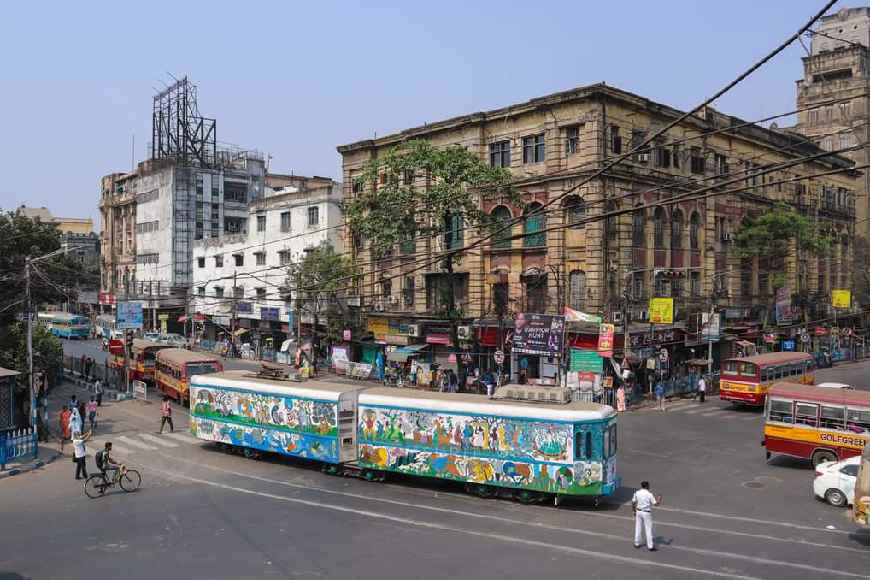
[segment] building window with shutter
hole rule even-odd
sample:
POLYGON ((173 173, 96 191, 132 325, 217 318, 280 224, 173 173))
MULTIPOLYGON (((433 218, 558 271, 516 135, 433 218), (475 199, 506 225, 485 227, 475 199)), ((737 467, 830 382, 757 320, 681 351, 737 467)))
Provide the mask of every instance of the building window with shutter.
POLYGON ((282 233, 286 233, 291 231, 291 212, 287 211, 280 214, 280 229, 282 233))
POLYGON ((510 210, 505 206, 500 205, 493 209, 490 215, 490 227, 493 235, 491 244, 493 249, 507 249, 511 248, 511 224, 512 216, 510 210))
POLYGON ((586 207, 584 199, 578 196, 569 196, 563 203, 565 210, 565 226, 572 229, 582 229, 585 227, 586 207))
POLYGON ((308 226, 317 226, 319 223, 319 207, 315 206, 308 208, 307 212, 308 218, 308 226))
POLYGON ((580 127, 576 125, 574 126, 567 127, 566 132, 565 151, 566 155, 572 155, 578 153, 580 134, 580 127))
POLYGON ((569 276, 569 304, 572 309, 581 310, 584 306, 586 290, 586 277, 585 272, 578 270, 573 270, 569 276))
POLYGON ((255 261, 257 266, 262 266, 266 264, 266 253, 264 252, 255 252, 254 257, 255 255, 255 261))
POLYGON ((264 215, 258 215, 256 219, 257 219, 257 232, 265 232, 266 228, 266 216, 264 215))
POLYGON ((546 234, 544 231, 546 227, 546 217, 543 211, 543 206, 539 203, 535 202, 527 205, 524 214, 524 231, 523 246, 527 248, 538 247, 542 247, 546 245, 546 234))
POLYGON ((414 276, 406 276, 405 278, 403 291, 404 295, 404 302, 406 306, 414 306, 415 288, 415 280, 414 276))

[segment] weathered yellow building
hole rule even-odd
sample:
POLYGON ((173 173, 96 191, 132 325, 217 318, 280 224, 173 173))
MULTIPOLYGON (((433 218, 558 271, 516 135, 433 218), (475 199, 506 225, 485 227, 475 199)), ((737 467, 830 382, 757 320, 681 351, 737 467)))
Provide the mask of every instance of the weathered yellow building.
MULTIPOLYGON (((823 304, 832 288, 851 288, 850 243, 855 227, 855 193, 860 175, 847 158, 826 153, 802 136, 752 125, 709 108, 678 123, 646 149, 610 167, 611 163, 684 113, 602 83, 553 94, 491 111, 472 114, 338 147, 343 159, 344 195, 353 197, 355 179, 367 161, 407 139, 427 139, 437 146, 460 144, 492 164, 511 168, 523 203, 483 207, 497 222, 514 222, 511 236, 501 235, 467 251, 455 271, 464 273, 456 295, 468 320, 492 318, 505 295, 507 312, 561 313, 565 306, 617 320, 625 310, 635 322, 647 320, 647 299, 653 296, 674 296, 679 320, 689 312, 711 307, 741 309, 743 318, 761 317, 773 301, 774 283, 784 283, 797 302, 823 304), (831 256, 803 255, 796 250, 781 264, 765 258, 740 259, 733 244, 733 235, 743 220, 759 214, 779 201, 792 205, 830 231, 835 239, 831 256)), ((415 257, 403 257, 402 250, 366 269, 358 294, 371 316, 407 322, 431 314, 441 274, 433 253, 443 250, 443 240, 417 240, 415 257)), ((352 247, 357 264, 373 264, 364 245, 352 247)), ((478 234, 468 231, 461 242, 472 247, 478 234)))

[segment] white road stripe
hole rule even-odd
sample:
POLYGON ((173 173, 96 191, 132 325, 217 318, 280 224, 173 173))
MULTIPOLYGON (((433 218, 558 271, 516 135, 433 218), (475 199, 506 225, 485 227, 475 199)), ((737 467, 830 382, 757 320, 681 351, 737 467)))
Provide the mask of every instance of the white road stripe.
MULTIPOLYGON (((490 519, 511 524, 531 525, 569 531, 576 531, 571 528, 556 527, 541 523, 530 524, 527 520, 520 520, 480 513, 471 513, 417 503, 411 503, 397 500, 323 488, 310 485, 304 485, 225 469, 210 465, 197 463, 199 467, 218 472, 272 484, 276 484, 292 488, 377 502, 438 512, 454 513, 482 519, 490 519)), ((798 544, 815 547, 866 554, 867 550, 809 541, 804 539, 736 531, 656 520, 655 525, 699 531, 793 544, 798 544)), ((587 511, 583 515, 634 522, 634 517, 587 511)), ((805 528, 814 531, 827 534, 830 530, 819 528, 805 528)), ((782 522, 766 522, 780 526, 782 522)), ((447 493, 441 495, 457 495, 447 493)), ((463 495, 457 497, 468 497, 463 495)))
POLYGON ((703 406, 698 408, 689 410, 688 411, 684 411, 684 414, 694 414, 704 412, 708 410, 709 409, 703 406))
POLYGON ((690 408, 694 408, 697 404, 690 402, 685 403, 678 403, 671 405, 667 407, 669 411, 671 410, 679 412, 679 411, 683 411, 690 408))
POLYGON ((118 439, 122 441, 126 444, 141 450, 156 450, 157 448, 146 444, 126 436, 120 436, 118 439))
POLYGON ((177 441, 190 444, 197 443, 198 439, 195 438, 191 435, 184 432, 174 432, 172 433, 164 433, 163 437, 169 437, 177 441))
MULTIPOLYGON (((638 566, 644 568, 662 568, 700 576, 708 576, 746 580, 759 580, 757 577, 667 563, 641 558, 624 556, 546 542, 526 539, 501 534, 465 529, 437 523, 407 518, 374 511, 323 503, 242 488, 163 471, 151 468, 169 478, 179 479, 240 493, 339 512, 355 514, 363 517, 383 520, 415 527, 450 532, 539 548, 597 559, 605 560, 638 566)), ((625 542, 624 537, 607 534, 600 534, 583 530, 571 530, 582 533, 625 542)), ((789 566, 787 562, 771 561, 770 564, 789 566)), ((814 571, 833 572, 829 570, 806 566, 814 571)), ((746 558, 761 563, 768 563, 760 558, 746 558)), ((722 556, 720 552, 709 550, 701 551, 722 556)), ((837 573, 852 576, 865 578, 865 576, 848 573, 837 573)), ((463 512, 463 515, 476 515, 463 512)))
POLYGON ((159 437, 146 433, 140 433, 139 436, 144 439, 150 442, 155 443, 161 446, 173 448, 179 446, 175 443, 163 440, 161 437, 159 437))
POLYGON ((703 413, 700 414, 701 417, 716 417, 724 415, 730 413, 727 411, 717 410, 715 411, 710 411, 703 413))

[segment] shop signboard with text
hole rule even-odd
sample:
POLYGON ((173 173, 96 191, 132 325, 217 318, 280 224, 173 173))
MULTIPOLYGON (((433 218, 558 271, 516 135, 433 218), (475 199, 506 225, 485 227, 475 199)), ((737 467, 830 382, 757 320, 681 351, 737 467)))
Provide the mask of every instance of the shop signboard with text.
POLYGON ((614 343, 615 325, 605 323, 600 325, 599 332, 597 349, 599 356, 606 358, 612 358, 613 354, 614 343))
POLYGON ((118 302, 116 312, 116 328, 120 330, 135 329, 143 329, 143 310, 141 302, 118 302))
POLYGON ((851 307, 851 290, 838 290, 834 289, 836 290, 832 290, 832 307, 839 309, 847 309, 851 307))
POLYGON ((674 320, 674 305, 673 298, 651 298, 649 304, 649 320, 651 324, 673 324, 674 320))
POLYGON ((515 319, 513 341, 513 349, 516 353, 551 356, 560 356, 563 350, 565 321, 564 316, 559 316, 525 313, 519 313, 515 319))

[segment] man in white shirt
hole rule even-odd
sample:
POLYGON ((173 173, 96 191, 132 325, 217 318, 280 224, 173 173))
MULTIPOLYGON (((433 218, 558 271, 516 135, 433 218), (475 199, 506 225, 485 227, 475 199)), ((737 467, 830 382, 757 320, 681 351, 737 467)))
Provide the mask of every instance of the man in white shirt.
POLYGON ((90 433, 84 434, 77 432, 72 435, 72 441, 74 448, 73 460, 76 466, 75 479, 87 479, 88 475, 86 467, 86 448, 85 443, 90 436, 90 433))
POLYGON ((642 481, 640 490, 636 491, 632 499, 632 506, 635 513, 635 534, 634 545, 636 549, 642 547, 642 532, 645 537, 648 550, 653 551, 657 550, 654 544, 652 515, 651 511, 652 507, 660 504, 662 500, 660 496, 654 496, 649 490, 649 481, 642 481))
POLYGON ((698 381, 698 391, 700 403, 704 403, 706 394, 706 383, 705 379, 702 374, 698 381))

